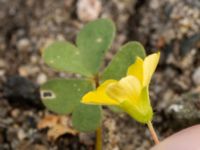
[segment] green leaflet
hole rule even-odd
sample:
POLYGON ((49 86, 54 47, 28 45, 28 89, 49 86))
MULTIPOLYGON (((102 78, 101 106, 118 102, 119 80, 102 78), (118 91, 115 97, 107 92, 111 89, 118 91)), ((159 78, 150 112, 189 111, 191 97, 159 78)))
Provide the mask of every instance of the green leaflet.
POLYGON ((145 57, 145 51, 143 46, 138 42, 137 42, 133 41, 135 42, 130 42, 121 47, 121 48, 117 54, 116 54, 107 67, 104 71, 101 78, 104 81, 108 79, 114 79, 118 80, 127 75, 126 74, 126 73, 129 66, 134 63, 135 59, 137 56, 143 58, 145 57))
POLYGON ((105 53, 110 47, 114 38, 115 33, 115 29, 114 25, 111 20, 105 19, 99 19, 97 20, 89 23, 82 28, 77 37, 76 41, 77 47, 72 44, 68 42, 55 42, 46 48, 43 52, 43 56, 44 60, 48 65, 57 70, 62 71, 81 74, 85 76, 91 77, 97 73, 98 73, 100 67, 102 63, 105 53))

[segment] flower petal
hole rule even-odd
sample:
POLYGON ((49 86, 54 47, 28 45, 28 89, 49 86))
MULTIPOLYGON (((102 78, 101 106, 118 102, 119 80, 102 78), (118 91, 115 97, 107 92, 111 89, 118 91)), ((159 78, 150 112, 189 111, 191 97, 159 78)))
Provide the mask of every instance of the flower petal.
POLYGON ((152 54, 148 56, 144 59, 143 70, 143 86, 147 86, 148 85, 155 70, 158 64, 160 56, 160 52, 159 52, 152 54))
POLYGON ((107 80, 97 88, 97 90, 86 93, 82 98, 82 101, 80 102, 87 104, 105 105, 119 105, 119 103, 117 101, 112 99, 108 96, 107 95, 105 91, 105 90, 107 87, 109 85, 116 82, 115 80, 107 80))
POLYGON ((138 102, 139 103, 135 104, 130 101, 125 101, 120 104, 120 108, 126 112, 133 118, 139 122, 144 123, 146 123, 152 120, 153 114, 153 113, 149 98, 148 87, 144 87, 141 92, 141 94, 138 100, 138 102))
POLYGON ((113 99, 117 100, 120 104, 121 103, 126 100, 132 101, 133 102, 137 102, 137 100, 140 94, 141 90, 142 87, 140 82, 136 77, 132 76, 128 76, 124 78, 123 78, 118 82, 110 84, 107 88, 106 91, 107 95, 113 99))
POLYGON ((139 57, 137 57, 134 64, 133 64, 128 68, 127 75, 131 75, 137 77, 135 78, 139 78, 138 79, 142 84, 143 80, 143 60, 139 57))

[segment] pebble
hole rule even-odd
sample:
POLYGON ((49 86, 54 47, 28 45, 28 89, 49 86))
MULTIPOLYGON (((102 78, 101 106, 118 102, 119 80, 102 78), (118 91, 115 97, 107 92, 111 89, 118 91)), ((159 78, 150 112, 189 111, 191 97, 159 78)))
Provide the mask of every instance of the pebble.
POLYGON ((159 8, 160 7, 159 4, 160 6, 159 0, 152 0, 150 3, 150 8, 154 9, 154 10, 159 8))
MULTIPOLYGON (((142 36, 137 38, 137 33, 134 33, 134 39, 141 39, 141 42, 153 47, 154 42, 157 38, 152 38, 155 34, 158 38, 163 36, 166 42, 170 44, 171 40, 175 40, 178 36, 177 31, 180 35, 185 34, 186 29, 188 30, 187 35, 188 36, 189 32, 191 36, 198 33, 200 24, 199 11, 195 6, 187 8, 187 10, 182 11, 183 6, 177 7, 177 3, 184 3, 184 1, 191 1, 191 3, 198 0, 165 0, 161 1, 157 0, 153 0, 149 2, 141 3, 136 4, 141 4, 139 10, 136 12, 143 12, 143 14, 138 13, 139 17, 138 19, 134 8, 139 8, 132 5, 128 5, 132 11, 133 15, 129 13, 127 8, 120 4, 130 1, 137 1, 135 0, 127 0, 123 1, 117 0, 106 1, 98 0, 103 3, 102 9, 98 15, 112 18, 120 31, 116 37, 116 41, 113 45, 116 51, 126 40, 133 39, 128 36, 131 27, 132 30, 136 27, 129 24, 131 19, 130 16, 135 16, 137 20, 133 19, 134 25, 137 24, 138 35, 142 36), (180 19, 189 18, 189 22, 192 26, 191 28, 187 28, 187 21, 182 21, 180 25, 180 19), (168 8, 169 16, 165 17, 162 12, 168 8), (170 18, 172 11, 177 19, 170 18), (140 25, 143 21, 144 23, 142 29, 140 25), (186 27, 180 28, 180 26, 184 26, 186 23, 186 27), (119 7, 115 6, 120 3, 119 7), (118 38, 122 35, 125 37, 118 38)), ((28 27, 28 30, 22 33, 16 35, 17 31, 12 34, 12 38, 17 39, 10 44, 6 45, 3 37, 5 37, 3 33, 9 31, 6 26, 1 34, 0 43, 0 57, 2 56, 6 63, 4 67, 0 68, 1 69, 5 67, 14 68, 9 60, 11 58, 15 57, 15 54, 11 53, 10 48, 15 48, 15 43, 19 48, 22 37, 28 36, 29 44, 33 43, 35 49, 39 50, 43 45, 47 39, 52 38, 54 42, 56 38, 60 39, 59 34, 63 34, 66 39, 70 41, 75 38, 76 33, 78 32, 81 25, 80 20, 83 21, 78 14, 77 2, 83 3, 84 0, 80 0, 75 1, 71 0, 63 0, 65 1, 55 3, 51 0, 43 2, 36 2, 33 0, 28 0, 24 3, 25 7, 22 10, 20 5, 14 1, 3 0, 1 13, 5 14, 1 18, 6 18, 8 7, 4 7, 4 2, 8 6, 13 6, 11 7, 20 12, 13 18, 12 23, 15 17, 17 17, 17 21, 15 25, 21 28, 28 27), (27 18, 23 17, 24 12, 33 14, 27 18), (65 10, 56 12, 51 10, 62 9, 65 8, 65 10), (79 20, 74 16, 74 8, 76 12, 79 20), (64 12, 60 18, 60 16, 56 17, 60 12, 64 12), (23 18, 25 18, 27 22, 23 26, 23 18), (71 18, 68 18, 69 14, 71 18), (61 19, 65 18, 65 20, 61 19)), ((107 124, 107 129, 111 130, 113 133, 107 132, 104 137, 104 144, 110 145, 111 148, 130 150, 133 149, 138 149, 142 150, 147 149, 148 143, 144 142, 147 140, 144 135, 144 130, 138 130, 141 126, 137 124, 126 125, 130 122, 130 118, 124 120, 125 114, 122 118, 115 123, 107 124), (111 146, 110 141, 105 141, 107 137, 111 137, 111 143, 113 143, 112 141, 118 145, 111 146), (129 132, 133 127, 136 132, 129 132), (123 146, 130 144, 129 148, 123 146), (132 135, 138 135, 131 139, 132 135), (115 137, 118 137, 116 141, 115 137)), ((27 121, 27 115, 24 115, 24 109, 17 109, 21 112, 18 118, 23 118, 19 121, 25 121, 22 126, 19 125, 27 135, 25 139, 27 142, 22 150, 29 149, 35 149, 39 150, 44 149, 63 149, 63 143, 77 144, 77 136, 74 141, 69 138, 64 137, 60 144, 49 143, 44 135, 45 133, 36 132, 35 134, 27 134, 31 129, 29 125, 31 121, 27 121), (36 146, 39 140, 40 146, 36 146), (32 144, 27 144, 30 140, 32 144)), ((160 110, 166 110, 166 105, 171 102, 175 94, 172 86, 170 86, 169 82, 159 82, 161 89, 156 90, 158 98, 165 99, 155 103, 163 104, 161 108, 157 104, 158 112, 157 110, 155 118, 159 117, 160 110)), ((16 61, 17 65, 15 68, 22 66, 28 66, 25 70, 25 74, 29 74, 35 78, 38 83, 37 78, 39 78, 41 72, 41 68, 37 73, 31 74, 33 67, 37 67, 41 60, 38 52, 30 55, 35 55, 39 58, 27 56, 21 61, 16 61)), ((8 110, 8 108, 1 105, 1 109, 0 116, 7 126, 8 131, 12 128, 11 124, 18 122, 17 117, 18 112, 16 110, 12 112, 12 116, 6 115, 11 113, 4 113, 4 109, 8 110), (9 120, 10 117, 14 118, 16 120, 9 120), (11 123, 7 125, 6 122, 11 123)), ((173 62, 168 67, 172 66, 173 71, 169 71, 169 77, 165 77, 167 81, 177 76, 176 71, 176 67, 173 67, 176 61, 180 61, 173 55, 173 62)), ((56 74, 48 67, 42 66, 44 74, 52 77, 56 74)), ((15 141, 19 141, 19 139, 8 132, 7 135, 9 135, 13 138, 7 138, 9 142, 9 145, 14 145, 15 141)), ((186 70, 190 70, 191 79, 186 77, 184 73, 180 75, 190 81, 192 78, 193 73, 196 69, 193 70, 193 62, 191 68, 186 70)), ((36 117, 41 118, 45 112, 41 111, 37 113, 33 112, 36 117)), ((198 55, 195 55, 194 61, 196 66, 200 64, 196 60, 196 56, 198 59, 198 55)), ((87 11, 82 11, 82 17, 84 14, 87 19, 87 11)), ((22 86, 17 85, 8 89, 13 89, 22 86)), ((3 147, 0 143, 0 149, 10 149, 3 147)), ((113 53, 110 53, 109 60, 113 57, 113 53)), ((19 105, 23 105, 27 101, 22 101, 19 105)), ((166 74, 162 72, 163 73, 157 73, 162 76, 166 74)), ((76 148, 78 149, 89 149, 88 147, 83 148, 76 148)), ((4 76, 11 73, 6 70, 6 74, 4 76)), ((64 78, 70 75, 63 74, 64 78)), ((172 48, 170 52, 174 52, 176 51, 172 48)), ((14 131, 16 135, 19 128, 14 131)), ((25 44, 22 43, 22 50, 25 44)), ((160 68, 160 72, 165 69, 160 68)), ((111 117, 115 121, 116 117, 111 117)), ((105 146, 106 150, 110 146, 105 146)), ((23 53, 19 53, 19 55, 23 55, 23 53)), ((92 137, 93 141, 94 145, 94 137, 92 137)), ((8 19, 8 26, 10 23, 8 19)), ((188 68, 190 66, 186 63, 188 68)), ((3 145, 8 144, 4 142, 3 145)), ((86 0, 88 2, 92 0, 86 0)), ((89 140, 85 141, 89 143, 89 140)), ((66 147, 70 149, 68 145, 66 147)), ((97 0, 93 0, 94 1, 98 2, 97 0)), ((27 48, 23 49, 26 51, 27 48)), ((92 9, 96 9, 91 7, 90 7, 92 9)))
POLYGON ((11 115, 13 118, 17 118, 20 114, 20 110, 19 109, 15 109, 11 111, 11 115))
POLYGON ((47 148, 43 145, 36 144, 35 146, 35 150, 47 150, 47 148))
POLYGON ((193 83, 194 82, 196 85, 200 85, 200 67, 198 67, 194 72, 192 76, 193 83))
POLYGON ((4 77, 5 73, 5 70, 0 69, 0 76, 3 77, 4 77))
POLYGON ((19 140, 22 140, 26 138, 26 135, 24 131, 25 130, 19 129, 17 134, 17 138, 18 136, 19 140))
POLYGON ((30 47, 30 43, 29 39, 25 38, 21 39, 20 39, 17 44, 17 46, 18 50, 23 51, 29 50, 27 49, 30 47))
MULTIPOLYGON (((157 38, 152 38, 155 37, 159 37, 162 35, 165 39, 166 42, 169 43, 175 39, 183 39, 184 37, 188 37, 193 35, 199 32, 200 12, 198 8, 196 7, 192 7, 185 2, 185 0, 184 1, 178 0, 165 0, 161 1, 157 0, 152 0, 150 1, 152 2, 148 3, 148 7, 145 7, 145 11, 141 11, 142 16, 143 16, 139 21, 140 26, 137 29, 139 33, 137 34, 141 35, 143 34, 147 36, 151 34, 151 30, 153 30, 153 34, 151 35, 150 42, 153 45, 155 45, 157 38), (163 10, 167 10, 166 11, 167 16, 163 14, 163 10), (150 16, 155 16, 153 17, 150 16)), ((193 0, 189 3, 194 4, 195 0, 193 0)), ((140 37, 143 38, 145 37, 140 37)))
POLYGON ((36 55, 32 55, 30 58, 32 64, 37 64, 39 61, 39 57, 36 55))
POLYGON ((180 20, 180 24, 183 26, 185 26, 190 27, 191 25, 189 18, 184 18, 180 20))
POLYGON ((87 145, 93 145, 94 144, 94 140, 91 138, 94 138, 94 134, 93 133, 87 134, 89 133, 85 134, 87 133, 80 133, 79 136, 80 141, 87 145))
POLYGON ((38 66, 26 65, 22 66, 20 66, 18 70, 18 71, 20 75, 21 76, 26 77, 30 75, 33 75, 39 72, 39 70, 40 70, 38 66))
POLYGON ((171 111, 178 112, 183 109, 183 105, 176 104, 172 104, 168 109, 168 111, 171 111))
POLYGON ((175 31, 172 29, 170 29, 163 32, 164 41, 165 39, 166 43, 170 43, 171 39, 175 39, 176 35, 175 31))
POLYGON ((40 85, 46 82, 47 81, 47 77, 46 74, 42 73, 40 73, 37 77, 37 83, 40 85))
POLYGON ((77 14, 79 19, 84 22, 91 21, 97 19, 102 9, 102 5, 100 1, 98 0, 79 0, 77 4, 77 14))
POLYGON ((4 68, 6 65, 6 64, 5 60, 1 59, 0 60, 0 68, 4 68))

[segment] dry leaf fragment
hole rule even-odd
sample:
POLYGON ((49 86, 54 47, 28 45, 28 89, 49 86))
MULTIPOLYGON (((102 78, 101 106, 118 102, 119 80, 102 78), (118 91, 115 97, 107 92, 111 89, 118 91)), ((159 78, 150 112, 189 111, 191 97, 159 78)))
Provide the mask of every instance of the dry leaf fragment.
POLYGON ((47 135, 49 140, 55 140, 59 137, 67 133, 69 134, 76 135, 78 132, 70 126, 70 118, 67 116, 50 115, 45 116, 40 122, 39 121, 37 128, 38 126, 38 130, 39 129, 49 128, 47 135))
POLYGON ((39 129, 50 128, 54 126, 58 123, 59 119, 60 118, 56 115, 48 115, 46 116, 38 123, 37 128, 39 129))
POLYGON ((55 140, 59 137, 67 133, 69 134, 76 135, 77 133, 77 131, 73 129, 66 126, 57 124, 58 125, 56 125, 48 131, 47 135, 49 140, 55 140))

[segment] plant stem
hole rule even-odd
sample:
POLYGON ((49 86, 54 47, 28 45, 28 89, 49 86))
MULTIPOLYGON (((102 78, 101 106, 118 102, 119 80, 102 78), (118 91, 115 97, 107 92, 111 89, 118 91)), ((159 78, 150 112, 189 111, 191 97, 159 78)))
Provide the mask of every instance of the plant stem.
POLYGON ((150 120, 147 124, 148 127, 151 135, 155 143, 155 144, 159 144, 159 140, 157 135, 151 122, 150 120))
POLYGON ((100 126, 96 131, 96 150, 102 150, 102 129, 100 126))
POLYGON ((99 84, 99 75, 95 75, 93 79, 95 86, 95 88, 98 88, 99 84))
MULTIPOLYGON (((102 150, 102 127, 99 127, 96 131, 96 141, 95 150, 102 150)), ((99 77, 97 74, 94 78, 95 87, 98 88, 99 84, 99 77)))

